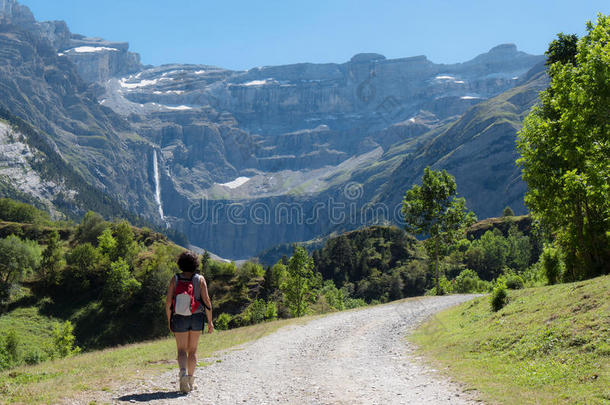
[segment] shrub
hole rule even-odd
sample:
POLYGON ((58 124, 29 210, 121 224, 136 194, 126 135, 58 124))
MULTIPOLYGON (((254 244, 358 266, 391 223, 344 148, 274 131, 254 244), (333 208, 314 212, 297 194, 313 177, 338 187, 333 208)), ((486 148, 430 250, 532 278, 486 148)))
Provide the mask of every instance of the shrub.
POLYGON ((490 301, 491 305, 493 311, 496 312, 503 308, 507 303, 507 294, 506 285, 500 282, 496 284, 490 297, 490 301))
POLYGON ((544 248, 540 259, 542 264, 543 271, 546 277, 549 285, 556 284, 560 277, 563 270, 563 263, 560 250, 547 244, 544 248))
POLYGON ((265 319, 269 320, 273 320, 277 319, 277 305, 275 302, 271 301, 267 303, 267 306, 265 315, 265 319))
POLYGON ((318 301, 323 297, 328 305, 333 309, 337 310, 341 310, 345 309, 343 291, 336 288, 335 283, 331 280, 326 280, 322 288, 319 292, 318 297, 318 301))
POLYGON ((431 289, 427 291, 425 295, 443 295, 453 293, 453 287, 452 282, 448 280, 445 276, 442 276, 439 280, 440 293, 437 293, 436 288, 436 286, 432 287, 431 289))
POLYGON ((477 274, 473 270, 469 269, 465 269, 456 277, 454 285, 454 289, 456 293, 466 293, 477 292, 479 287, 480 279, 477 274))
POLYGON ((542 262, 538 261, 526 269, 521 275, 523 279, 526 286, 531 287, 543 285, 545 282, 545 276, 543 271, 542 262))
POLYGON ((230 314, 225 313, 221 313, 217 318, 214 324, 215 328, 219 330, 227 330, 231 321, 232 317, 230 314))
POLYGON ((257 299, 252 303, 248 309, 249 313, 249 317, 250 323, 255 324, 260 323, 264 321, 267 310, 267 305, 263 299, 257 299))
POLYGON ((10 235, 5 238, 0 239, 0 294, 1 292, 0 301, 8 298, 8 293, 12 284, 20 281, 31 272, 38 267, 41 260, 41 250, 37 242, 28 240, 23 240, 14 235, 10 235))
POLYGON ((53 327, 52 336, 54 348, 57 354, 61 357, 65 357, 80 353, 81 349, 77 346, 75 346, 75 337, 73 333, 74 328, 70 321, 67 321, 62 324, 55 323, 53 327))
POLYGON ((2 346, 2 350, 8 361, 8 365, 11 366, 18 365, 20 357, 19 348, 19 340, 16 333, 15 329, 9 329, 3 339, 2 346))
POLYGON ((344 300, 344 305, 345 309, 349 309, 366 306, 367 305, 363 298, 353 298, 349 297, 344 300))
POLYGON ((29 365, 33 365, 46 361, 48 357, 47 354, 41 351, 37 348, 33 348, 25 354, 24 358, 24 362, 29 365))
POLYGON ((120 258, 115 262, 111 263, 106 278, 106 284, 104 285, 103 298, 106 303, 115 304, 128 301, 141 287, 141 283, 134 278, 129 269, 128 265, 124 259, 120 258))
POLYGON ((81 223, 77 228, 76 233, 76 238, 79 242, 84 243, 88 242, 89 243, 94 244, 98 242, 98 238, 104 231, 109 225, 102 217, 102 216, 90 210, 84 217, 81 223))
POLYGON ((504 278, 506 287, 513 290, 520 289, 524 288, 524 281, 522 277, 516 274, 512 273, 507 273, 504 278))

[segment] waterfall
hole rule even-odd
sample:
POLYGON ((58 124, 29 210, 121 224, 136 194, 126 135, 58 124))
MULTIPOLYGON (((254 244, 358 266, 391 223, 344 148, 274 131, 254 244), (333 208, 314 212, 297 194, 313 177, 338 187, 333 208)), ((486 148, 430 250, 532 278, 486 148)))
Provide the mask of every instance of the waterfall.
POLYGON ((159 213, 162 220, 165 221, 162 204, 161 199, 161 190, 159 170, 158 163, 158 159, 156 149, 153 149, 153 168, 154 172, 155 190, 155 199, 158 206, 159 213))

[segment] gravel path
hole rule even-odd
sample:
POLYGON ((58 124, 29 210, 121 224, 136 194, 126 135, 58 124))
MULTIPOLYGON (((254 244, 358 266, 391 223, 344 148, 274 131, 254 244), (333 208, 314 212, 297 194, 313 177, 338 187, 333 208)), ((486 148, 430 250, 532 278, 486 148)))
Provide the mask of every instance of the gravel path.
POLYGON ((454 385, 426 366, 413 353, 413 347, 404 339, 409 330, 437 311, 467 300, 473 296, 445 296, 420 298, 398 303, 376 306, 360 310, 337 313, 314 320, 304 325, 284 327, 276 332, 234 350, 223 353, 212 365, 198 370, 198 382, 201 387, 187 395, 177 394, 177 371, 164 373, 136 387, 126 387, 112 397, 113 403, 196 404, 403 404, 437 403, 468 404, 476 402, 454 385))

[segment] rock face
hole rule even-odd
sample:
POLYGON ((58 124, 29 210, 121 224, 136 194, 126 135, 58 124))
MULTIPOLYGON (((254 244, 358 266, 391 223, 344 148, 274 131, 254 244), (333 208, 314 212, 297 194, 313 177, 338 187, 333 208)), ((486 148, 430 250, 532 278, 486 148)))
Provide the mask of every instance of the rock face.
POLYGON ((494 215, 509 203, 517 212, 523 211, 522 198, 525 187, 514 164, 514 141, 521 119, 546 83, 543 70, 530 71, 544 60, 543 56, 527 55, 512 44, 500 45, 465 63, 435 64, 424 56, 390 59, 375 53, 357 54, 347 62, 320 64, 304 63, 233 71, 209 65, 167 65, 143 68, 138 55, 128 51, 129 45, 73 34, 63 22, 36 22, 28 9, 11 0, 0 0, 0 102, 14 113, 51 135, 50 140, 71 164, 83 172, 90 183, 113 194, 131 210, 185 231, 193 244, 233 259, 246 258, 277 244, 310 239, 337 230, 345 230, 376 221, 399 222, 397 211, 404 191, 420 178, 425 165, 446 169, 457 177, 459 189, 479 216, 494 215), (345 218, 335 217, 334 204, 343 205, 345 218), (206 205, 209 217, 196 210, 206 205))
POLYGON ((141 69, 140 57, 138 54, 127 51, 129 47, 128 43, 119 43, 111 42, 98 38, 89 38, 78 35, 72 34, 68 44, 60 48, 60 55, 65 56, 76 65, 77 70, 80 76, 86 81, 91 83, 98 82, 104 82, 110 78, 119 75, 124 75, 136 72, 141 69))

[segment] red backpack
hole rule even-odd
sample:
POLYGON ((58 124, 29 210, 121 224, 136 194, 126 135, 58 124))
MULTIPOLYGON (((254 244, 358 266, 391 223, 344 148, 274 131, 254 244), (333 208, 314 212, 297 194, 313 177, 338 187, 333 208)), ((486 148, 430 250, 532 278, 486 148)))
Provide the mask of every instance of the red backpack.
POLYGON ((189 316, 199 308, 200 302, 200 298, 196 296, 198 290, 200 295, 200 288, 195 288, 193 281, 199 283, 199 277, 195 277, 195 273, 190 279, 184 278, 179 275, 176 275, 176 284, 173 301, 173 313, 184 316, 189 316))

